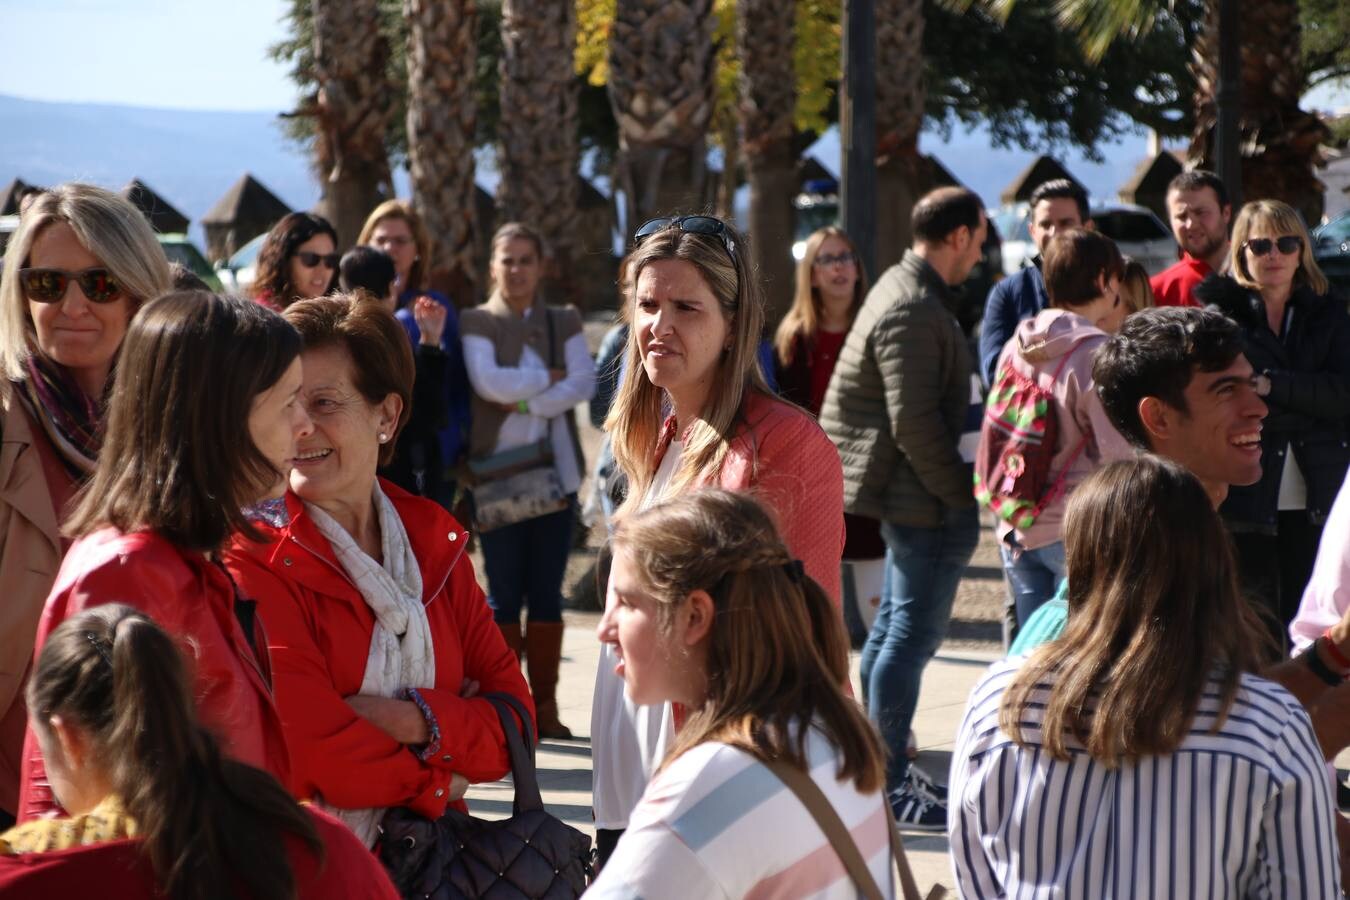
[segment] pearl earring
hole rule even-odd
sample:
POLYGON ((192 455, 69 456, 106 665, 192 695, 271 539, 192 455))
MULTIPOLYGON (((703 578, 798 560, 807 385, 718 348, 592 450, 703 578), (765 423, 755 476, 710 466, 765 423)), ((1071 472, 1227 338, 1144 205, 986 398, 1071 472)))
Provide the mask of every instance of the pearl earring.
POLYGON ((378 435, 378 441, 382 444, 388 441, 388 435, 381 431, 378 435))

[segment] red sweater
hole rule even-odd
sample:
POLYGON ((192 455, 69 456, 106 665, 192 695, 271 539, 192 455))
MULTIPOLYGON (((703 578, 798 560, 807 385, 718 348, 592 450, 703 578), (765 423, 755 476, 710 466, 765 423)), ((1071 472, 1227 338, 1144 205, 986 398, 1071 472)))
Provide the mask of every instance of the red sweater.
MULTIPOLYGON (((103 900, 161 900, 152 869, 135 839, 121 839, 67 849, 0 856, 0 895, 9 900, 52 900, 56 898, 99 898, 103 900)), ((326 850, 324 863, 320 864, 301 841, 291 835, 284 838, 300 900, 328 900, 332 898, 361 898, 365 900, 398 900, 398 895, 381 864, 344 825, 317 809, 307 808, 326 850)))
POLYGON ((420 565, 426 608, 434 644, 436 683, 419 691, 437 718, 442 749, 425 761, 350 708, 343 698, 360 692, 376 619, 296 495, 286 495, 290 523, 280 528, 260 527, 267 539, 262 545, 238 538, 227 555, 227 564, 247 596, 257 597, 268 629, 278 705, 293 760, 292 790, 301 800, 317 797, 338 808, 407 806, 434 820, 446 809, 445 793, 454 772, 475 783, 500 779, 510 768, 505 738, 493 706, 484 698, 461 699, 460 688, 465 676, 480 682, 480 693, 507 692, 534 709, 518 663, 497 629, 466 553, 469 534, 436 503, 411 495, 381 478, 381 487, 406 525, 413 552, 420 565))
POLYGON ((1182 259, 1172 266, 1154 276, 1149 280, 1157 306, 1201 306, 1193 297, 1193 289, 1213 271, 1204 260, 1197 259, 1185 253, 1182 259))
MULTIPOLYGON (((246 636, 237 613, 235 588, 224 570, 199 553, 183 550, 155 532, 121 533, 113 529, 105 529, 76 541, 65 557, 38 625, 35 659, 52 630, 68 618, 91 607, 112 602, 128 604, 147 614, 170 634, 179 638, 194 675, 194 694, 199 715, 229 756, 267 771, 285 783, 289 776, 289 760, 280 722, 272 699, 267 661, 256 658, 252 647, 265 648, 267 639, 255 621, 253 645, 246 636)), ((50 791, 40 750, 31 727, 26 731, 18 819, 24 821, 59 809, 50 791)))

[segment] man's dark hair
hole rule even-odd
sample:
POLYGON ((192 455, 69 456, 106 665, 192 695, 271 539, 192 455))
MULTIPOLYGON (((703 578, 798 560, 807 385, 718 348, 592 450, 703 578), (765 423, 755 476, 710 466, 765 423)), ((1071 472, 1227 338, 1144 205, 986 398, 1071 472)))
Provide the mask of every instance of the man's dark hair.
POLYGON ((1167 193, 1186 191, 1196 191, 1206 188, 1211 189, 1215 194, 1221 209, 1230 205, 1228 194, 1225 185, 1218 175, 1211 171, 1200 169, 1192 169, 1178 174, 1169 182, 1167 193))
POLYGON ((1185 414, 1189 412, 1184 393, 1196 371, 1217 372, 1229 368, 1245 348, 1245 337, 1237 324, 1216 310, 1187 307, 1162 307, 1145 309, 1126 318, 1121 328, 1096 352, 1092 376, 1107 416, 1122 436, 1141 449, 1153 450, 1138 412, 1139 400, 1153 396, 1185 414))
POLYGON ((984 206, 978 195, 966 188, 954 187, 943 187, 930 192, 918 201, 912 211, 912 229, 915 239, 931 244, 940 243, 960 227, 966 227, 973 233, 978 229, 984 206))
POLYGON ((1078 209, 1081 223, 1087 223, 1090 217, 1088 196, 1086 190, 1080 185, 1066 178, 1060 178, 1044 182, 1034 189, 1029 199, 1030 210, 1034 213, 1035 206, 1043 200, 1060 199, 1068 199, 1074 201, 1078 209))
POLYGON ((374 247, 358 245, 345 253, 340 260, 339 273, 341 289, 345 291, 365 290, 377 299, 384 299, 389 295, 391 286, 396 277, 396 269, 392 258, 386 253, 374 247))
POLYGON ((1047 245, 1043 256, 1042 273, 1051 306, 1059 308, 1075 308, 1095 300, 1103 294, 1098 277, 1121 279, 1124 273, 1124 260, 1114 241, 1100 233, 1083 229, 1070 229, 1056 235, 1047 245))

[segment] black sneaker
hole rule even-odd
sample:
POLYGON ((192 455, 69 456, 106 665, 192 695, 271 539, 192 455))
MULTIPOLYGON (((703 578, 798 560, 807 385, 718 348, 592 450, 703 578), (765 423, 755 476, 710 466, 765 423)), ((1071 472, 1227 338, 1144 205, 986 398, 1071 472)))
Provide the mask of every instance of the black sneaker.
POLYGON ((908 769, 906 784, 915 793, 925 794, 945 805, 948 800, 948 786, 936 782, 928 773, 912 763, 908 769))
POLYGON ((889 800, 897 825, 902 830, 932 832, 945 832, 947 828, 947 808, 945 804, 927 793, 915 789, 908 779, 901 787, 890 793, 889 800))

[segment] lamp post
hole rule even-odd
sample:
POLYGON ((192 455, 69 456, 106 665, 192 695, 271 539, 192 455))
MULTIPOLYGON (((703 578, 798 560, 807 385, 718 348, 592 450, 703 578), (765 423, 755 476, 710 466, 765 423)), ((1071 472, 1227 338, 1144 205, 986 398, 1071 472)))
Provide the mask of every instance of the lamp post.
POLYGON ((856 245, 864 271, 875 275, 877 213, 875 71, 876 44, 873 0, 846 0, 842 47, 844 81, 841 87, 840 126, 842 149, 841 219, 845 230, 856 245))

